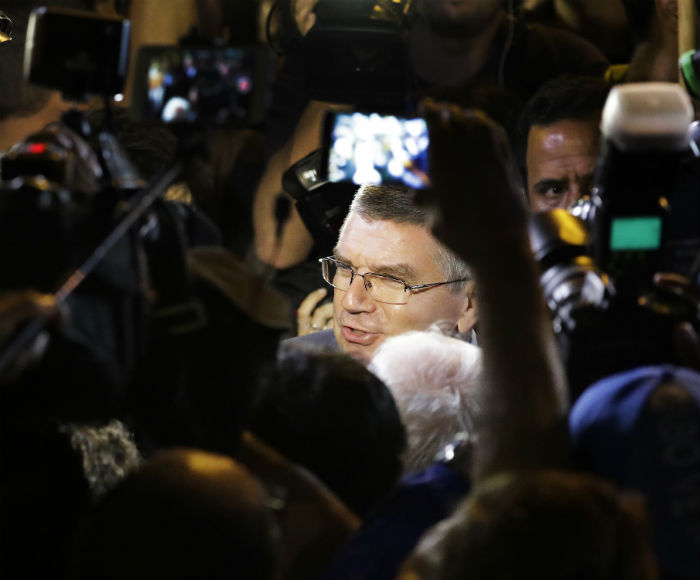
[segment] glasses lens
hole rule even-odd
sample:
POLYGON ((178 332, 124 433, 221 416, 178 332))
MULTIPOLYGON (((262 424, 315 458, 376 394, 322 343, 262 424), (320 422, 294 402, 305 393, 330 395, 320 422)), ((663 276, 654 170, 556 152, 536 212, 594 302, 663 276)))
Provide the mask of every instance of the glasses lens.
POLYGON ((369 293, 376 301, 392 304, 402 304, 406 303, 406 295, 404 283, 393 279, 377 275, 365 275, 365 283, 369 293))
POLYGON ((350 268, 327 259, 322 261, 322 272, 324 280, 332 286, 341 290, 346 290, 350 287, 350 283, 352 278, 352 272, 350 268))

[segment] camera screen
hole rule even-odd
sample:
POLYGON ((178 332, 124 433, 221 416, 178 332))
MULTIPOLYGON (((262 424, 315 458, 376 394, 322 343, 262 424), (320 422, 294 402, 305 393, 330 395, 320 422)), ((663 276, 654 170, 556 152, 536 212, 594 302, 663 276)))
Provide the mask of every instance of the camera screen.
POLYGON ((147 47, 142 54, 139 69, 147 82, 141 82, 138 98, 139 105, 138 118, 166 123, 199 123, 203 122, 215 124, 249 120, 251 108, 255 105, 256 92, 259 88, 258 53, 254 49, 222 47, 147 47))
POLYGON ((428 170, 428 153, 429 139, 427 125, 422 118, 403 118, 391 115, 352 113, 335 113, 330 120, 329 135, 327 177, 331 182, 351 181, 356 184, 402 184, 412 188, 424 188, 429 185, 428 170))
POLYGON ((657 216, 618 218, 613 220, 611 226, 610 246, 611 250, 621 251, 630 250, 655 250, 660 248, 661 244, 661 235, 662 227, 661 218, 657 216))

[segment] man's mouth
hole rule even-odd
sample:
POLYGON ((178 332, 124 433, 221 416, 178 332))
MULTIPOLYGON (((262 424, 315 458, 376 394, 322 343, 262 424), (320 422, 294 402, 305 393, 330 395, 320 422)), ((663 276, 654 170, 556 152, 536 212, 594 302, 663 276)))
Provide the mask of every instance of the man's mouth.
POLYGON ((361 329, 344 325, 342 327, 342 334, 344 339, 348 342, 366 346, 374 342, 379 335, 376 333, 369 332, 361 329))

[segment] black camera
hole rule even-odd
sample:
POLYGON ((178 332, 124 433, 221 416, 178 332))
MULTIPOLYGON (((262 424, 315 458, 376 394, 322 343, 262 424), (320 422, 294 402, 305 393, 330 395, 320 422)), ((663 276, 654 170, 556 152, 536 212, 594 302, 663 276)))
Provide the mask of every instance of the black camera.
POLYGON ((233 47, 214 43, 184 43, 179 46, 145 46, 140 49, 135 62, 135 79, 131 103, 131 113, 136 120, 149 121, 178 126, 204 128, 221 125, 254 126, 264 122, 268 97, 268 66, 269 54, 263 46, 255 45, 233 47))
POLYGON ((303 39, 303 54, 306 90, 313 99, 335 102, 352 103, 363 106, 400 105, 407 102, 414 84, 406 40, 411 4, 410 0, 320 0, 315 8, 316 22, 303 39))
POLYGON ((573 399, 598 378, 639 366, 665 363, 684 364, 674 346, 674 332, 680 323, 688 322, 700 331, 700 307, 692 292, 682 292, 677 285, 664 283, 657 274, 668 273, 683 278, 691 288, 698 274, 692 271, 700 249, 700 227, 697 222, 700 181, 698 163, 689 146, 689 128, 694 115, 689 98, 677 84, 643 83, 613 88, 605 106, 602 119, 603 145, 595 173, 592 197, 567 211, 557 210, 532 216, 530 227, 531 245, 542 270, 541 283, 567 369, 573 399), (683 221, 688 211, 692 212, 692 227, 683 221))
POLYGON ((84 101, 90 94, 109 97, 123 92, 127 71, 130 34, 130 24, 128 20, 118 17, 105 16, 94 13, 67 9, 41 7, 32 11, 29 21, 25 49, 25 81, 61 91, 66 99, 84 101))

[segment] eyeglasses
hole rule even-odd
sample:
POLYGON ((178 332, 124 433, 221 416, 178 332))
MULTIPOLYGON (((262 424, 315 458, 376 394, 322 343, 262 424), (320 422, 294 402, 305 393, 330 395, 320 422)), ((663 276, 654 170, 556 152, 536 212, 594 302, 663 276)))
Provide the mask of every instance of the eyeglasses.
POLYGON ((409 292, 431 288, 447 284, 466 281, 466 278, 426 284, 422 284, 410 286, 403 280, 389 276, 369 272, 364 274, 359 274, 350 266, 330 257, 319 259, 322 265, 322 275, 325 281, 333 287, 342 291, 347 291, 350 287, 355 276, 362 277, 366 291, 375 301, 390 304, 407 304, 409 292))

